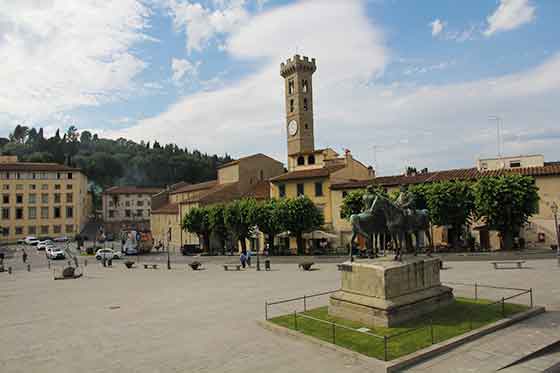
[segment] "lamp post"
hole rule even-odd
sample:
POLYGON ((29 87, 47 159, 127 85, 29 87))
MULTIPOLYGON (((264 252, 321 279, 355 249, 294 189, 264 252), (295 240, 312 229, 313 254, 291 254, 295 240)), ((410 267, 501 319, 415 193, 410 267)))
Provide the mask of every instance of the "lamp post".
POLYGON ((551 203, 550 208, 554 218, 554 222, 556 235, 557 245, 557 254, 560 259, 560 232, 558 224, 558 211, 559 207, 557 203, 555 201, 551 203))
POLYGON ((171 232, 171 227, 168 228, 167 241, 167 266, 168 270, 171 270, 170 259, 170 254, 169 249, 170 251, 171 232))

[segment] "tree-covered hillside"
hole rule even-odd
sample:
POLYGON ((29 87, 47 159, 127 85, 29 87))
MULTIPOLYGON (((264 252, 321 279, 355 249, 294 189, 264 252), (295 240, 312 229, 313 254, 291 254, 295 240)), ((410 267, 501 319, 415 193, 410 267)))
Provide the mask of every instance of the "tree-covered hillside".
POLYGON ((182 149, 174 144, 160 145, 157 141, 152 144, 142 142, 138 143, 122 138, 116 140, 101 138, 88 131, 79 132, 73 125, 62 136, 58 130, 53 137, 47 138, 43 135, 43 130, 18 125, 8 138, 0 138, 0 150, 3 155, 17 155, 20 161, 41 162, 54 162, 81 168, 92 182, 103 188, 114 185, 163 186, 182 181, 195 183, 216 178, 216 167, 232 159, 228 156, 208 155, 197 150, 182 149))

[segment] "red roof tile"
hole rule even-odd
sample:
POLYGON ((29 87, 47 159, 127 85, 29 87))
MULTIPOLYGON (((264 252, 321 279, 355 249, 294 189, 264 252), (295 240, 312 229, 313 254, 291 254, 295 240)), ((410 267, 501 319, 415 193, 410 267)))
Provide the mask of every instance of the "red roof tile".
POLYGON ((156 194, 162 191, 162 188, 145 187, 129 186, 115 186, 107 189, 102 193, 107 194, 152 194, 150 195, 156 194))
POLYGON ((214 187, 217 183, 217 180, 212 180, 210 181, 194 184, 183 186, 171 192, 173 194, 188 192, 197 191, 207 189, 214 187))
POLYGON ((289 172, 273 178, 269 181, 274 182, 285 181, 302 179, 315 178, 328 177, 332 173, 342 169, 346 166, 344 165, 334 165, 336 166, 318 168, 303 170, 289 172))
POLYGON ((80 172, 81 170, 78 168, 71 167, 55 163, 46 163, 24 162, 18 162, 16 163, 0 163, 0 171, 4 172, 8 171, 35 172, 63 171, 76 171, 80 172))

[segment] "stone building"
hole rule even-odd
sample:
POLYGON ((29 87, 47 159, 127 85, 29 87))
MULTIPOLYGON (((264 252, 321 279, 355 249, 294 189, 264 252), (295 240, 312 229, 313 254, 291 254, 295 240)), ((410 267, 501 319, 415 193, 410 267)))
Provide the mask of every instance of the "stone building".
MULTIPOLYGON (((325 225, 323 229, 331 233, 337 234, 337 228, 334 224, 331 191, 331 185, 337 182, 347 180, 368 180, 374 176, 374 170, 353 158, 350 151, 346 150, 342 157, 332 149, 316 149, 314 137, 313 94, 313 87, 312 76, 316 69, 316 60, 296 55, 285 63, 281 63, 280 74, 284 78, 285 94, 287 142, 288 154, 288 172, 271 179, 271 197, 276 198, 294 198, 301 195, 309 197, 323 213, 325 220, 325 225)), ((288 245, 290 250, 294 251, 296 247, 295 239, 291 238, 284 246, 288 245)), ((313 246, 317 242, 310 242, 313 246)))
POLYGON ((105 190, 102 195, 102 216, 106 232, 118 233, 124 227, 128 227, 140 230, 150 230, 151 202, 152 196, 162 191, 162 188, 154 188, 130 186, 115 186, 105 190))
POLYGON ((72 237, 80 232, 87 222, 91 211, 91 196, 88 192, 88 183, 87 178, 79 169, 53 163, 41 163, 21 162, 14 156, 0 156, 0 187, 2 195, 2 210, 0 222, 0 238, 2 242, 12 242, 28 236, 65 236, 72 237))
POLYGON ((151 220, 152 234, 156 243, 168 244, 175 250, 184 245, 199 245, 199 239, 196 234, 182 230, 181 225, 182 218, 192 209, 196 207, 221 203, 226 203, 240 198, 251 197, 261 201, 270 197, 269 179, 284 172, 283 164, 263 154, 255 154, 224 164, 218 168, 216 180, 190 185, 184 185, 169 192, 167 203, 152 211, 151 220))

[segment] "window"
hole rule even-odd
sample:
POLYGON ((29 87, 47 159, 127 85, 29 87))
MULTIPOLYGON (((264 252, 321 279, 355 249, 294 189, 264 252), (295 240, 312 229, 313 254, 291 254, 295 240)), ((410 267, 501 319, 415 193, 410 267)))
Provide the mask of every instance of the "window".
POLYGON ((143 201, 139 201, 141 200, 137 201, 137 206, 143 206, 143 201))
POLYGON ((126 207, 130 207, 130 201, 126 201, 125 204, 126 207))
POLYGON ((67 178, 70 179, 72 179, 73 175, 71 172, 67 174, 67 178))
POLYGON ((259 173, 260 181, 263 181, 264 179, 264 171, 262 170, 261 169, 259 173))
POLYGON ((315 185, 315 196, 323 196, 323 183, 321 182, 316 182, 315 185))
POLYGON ((304 165, 305 165, 305 158, 302 156, 301 156, 297 158, 297 163, 299 166, 304 165))
POLYGON ((2 219, 9 219, 10 217, 10 208, 2 208, 2 219))
POLYGON ((37 217, 37 211, 36 207, 29 207, 28 210, 28 219, 36 219, 37 217))
POLYGON ((308 81, 306 80, 302 80, 302 89, 303 93, 307 93, 308 89, 308 81))
POLYGON ((41 218, 44 219, 48 219, 49 215, 49 208, 47 207, 41 207, 41 218))
POLYGON ((16 194, 16 203, 20 204, 23 203, 23 196, 22 194, 18 194, 17 196, 16 194))
POLYGON ((28 229, 28 234, 33 235, 35 235, 37 232, 36 226, 29 226, 28 229))
POLYGON ((73 203, 73 194, 71 193, 67 193, 66 196, 66 202, 69 203, 73 203))
POLYGON ((61 226, 59 225, 54 225, 53 228, 53 233, 61 233, 61 226))
POLYGON ((23 219, 23 208, 16 208, 16 219, 20 220, 23 219))
POLYGON ((60 179, 61 178, 61 174, 59 173, 57 173, 56 176, 57 179, 60 179))
POLYGON ((3 197, 3 203, 5 204, 9 204, 9 196, 10 198, 9 194, 4 194, 3 197))
POLYGON ((53 217, 56 218, 61 218, 61 208, 59 207, 54 207, 53 210, 53 217))
POLYGON ((280 184, 279 187, 279 196, 280 198, 284 198, 286 195, 286 185, 284 184, 280 184))
POLYGON ((9 184, 4 184, 2 189, 5 190, 9 190, 10 188, 9 184))
POLYGON ((54 194, 54 203, 61 203, 61 195, 59 193, 55 193, 57 194, 54 194))
POLYGON ((8 172, 5 173, 5 178, 8 179, 10 179, 10 173, 8 172))
POLYGON ((131 210, 127 209, 126 211, 125 209, 125 216, 129 218, 130 216, 131 218, 131 210))
POLYGON ((73 207, 66 207, 66 218, 73 218, 73 207))
POLYGON ((37 198, 36 194, 32 193, 34 194, 29 194, 28 197, 29 204, 35 204, 36 202, 36 196, 37 198))
POLYGON ((307 98, 304 98, 303 101, 303 105, 304 111, 308 111, 308 103, 307 98))
POLYGON ((16 186, 16 190, 23 190, 23 185, 21 184, 17 184, 16 186))
POLYGON ((292 80, 291 79, 288 83, 288 94, 293 94, 294 90, 294 81, 292 80))
POLYGON ((298 184, 297 185, 297 196, 303 196, 304 194, 304 184, 302 183, 298 184))
POLYGON ((61 185, 59 184, 55 184, 54 189, 56 190, 60 190, 61 189, 61 185))
POLYGON ((73 233, 74 229, 74 226, 72 225, 66 225, 65 230, 66 233, 73 233))
POLYGON ((45 193, 41 194, 41 203, 44 204, 48 204, 49 202, 49 195, 45 193))
POLYGON ((510 167, 513 168, 517 168, 521 167, 521 162, 519 161, 510 161, 510 167))
POLYGON ((48 190, 48 184, 42 184, 41 186, 41 190, 48 190))
POLYGON ((17 179, 21 179, 21 175, 18 171, 16 174, 16 177, 17 179))
POLYGON ((30 190, 36 190, 36 185, 34 184, 30 184, 30 190))
POLYGON ((48 234, 49 232, 49 227, 48 225, 44 225, 43 227, 42 225, 40 229, 41 233, 42 234, 48 234))
POLYGON ((18 235, 22 235, 23 233, 23 227, 16 227, 15 230, 15 234, 18 235))
POLYGON ((314 155, 310 155, 308 158, 308 164, 310 165, 314 165, 315 163, 315 159, 314 155))
POLYGON ((142 217, 143 215, 143 210, 139 209, 136 211, 136 215, 139 217, 142 217))
POLYGON ((343 198, 345 198, 348 194, 348 192, 344 191, 342 193, 343 198))
POLYGON ((290 101, 290 112, 294 112, 294 101, 292 98, 290 101))
POLYGON ((72 184, 67 184, 66 187, 67 190, 72 190, 73 186, 72 184))

